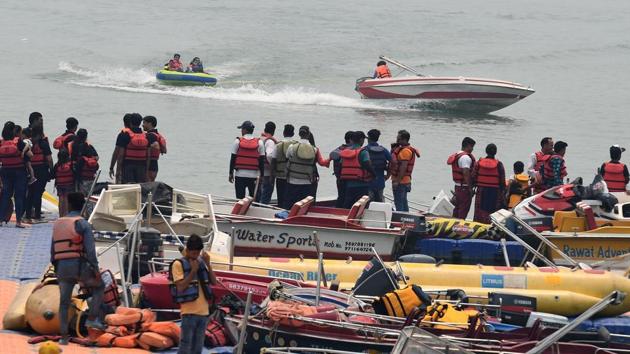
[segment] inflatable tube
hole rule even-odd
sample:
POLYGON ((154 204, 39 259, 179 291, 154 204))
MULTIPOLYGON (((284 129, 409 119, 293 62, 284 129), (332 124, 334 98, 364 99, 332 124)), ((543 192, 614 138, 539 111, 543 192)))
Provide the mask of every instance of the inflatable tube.
POLYGON ((197 85, 214 86, 218 80, 213 76, 206 73, 187 73, 174 71, 164 70, 164 69, 159 71, 156 75, 157 80, 164 84, 175 85, 197 85))
POLYGON ((143 332, 138 334, 136 338, 136 343, 141 347, 146 350, 161 350, 173 347, 174 343, 170 338, 157 333, 151 332, 143 332))
POLYGON ((14 330, 21 330, 27 328, 27 323, 25 318, 26 304, 29 297, 38 284, 39 283, 32 282, 21 285, 17 293, 8 308, 3 318, 3 329, 14 330))
MULTIPOLYGON (((43 334, 58 334, 60 331, 60 326, 58 314, 60 299, 59 287, 55 284, 48 284, 34 291, 27 299, 25 311, 25 320, 36 333, 43 334)), ((70 307, 67 318, 71 319, 75 314, 74 308, 70 307)))
POLYGON ((163 321, 161 322, 144 323, 142 326, 142 332, 152 332, 160 334, 169 338, 176 344, 179 344, 179 340, 181 335, 181 329, 176 323, 172 322, 163 321))

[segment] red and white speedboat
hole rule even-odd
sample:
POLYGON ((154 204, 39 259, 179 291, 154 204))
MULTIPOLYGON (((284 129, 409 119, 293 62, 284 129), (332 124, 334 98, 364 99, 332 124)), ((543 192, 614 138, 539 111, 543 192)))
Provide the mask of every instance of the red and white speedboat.
POLYGON ((413 69, 392 59, 382 56, 380 58, 404 70, 414 74, 414 76, 393 77, 380 79, 362 78, 357 80, 355 90, 359 92, 363 98, 372 99, 397 99, 412 100, 430 103, 436 103, 432 107, 456 110, 468 110, 487 113, 501 109, 522 100, 535 92, 534 90, 517 83, 491 79, 460 77, 438 77, 424 76, 413 69))

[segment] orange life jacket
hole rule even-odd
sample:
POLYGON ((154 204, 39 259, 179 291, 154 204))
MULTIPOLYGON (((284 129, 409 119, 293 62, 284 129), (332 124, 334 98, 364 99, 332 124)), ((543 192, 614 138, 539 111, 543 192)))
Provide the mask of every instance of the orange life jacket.
POLYGON ((21 151, 19 150, 18 145, 20 139, 17 137, 11 140, 4 140, 0 141, 0 162, 3 168, 22 168, 25 166, 21 151))
MULTIPOLYGON (((277 144, 278 142, 276 138, 272 135, 268 133, 263 132, 261 135, 261 138, 263 142, 263 146, 268 139, 274 142, 274 144, 277 144)), ((266 157, 264 161, 265 167, 270 167, 269 161, 266 157)), ((266 147, 265 150, 266 152, 266 147)))
POLYGON ((380 65, 382 66, 377 66, 376 70, 377 78, 389 78, 391 77, 391 73, 389 69, 386 65, 380 65))
POLYGON ((76 232, 75 226, 76 222, 84 218, 78 216, 74 217, 63 217, 54 222, 52 239, 53 247, 53 259, 56 260, 81 258, 84 254, 83 245, 83 235, 76 232))
POLYGON ((239 145, 236 156, 235 167, 236 169, 253 170, 258 170, 258 163, 260 155, 258 150, 259 146, 259 138, 247 139, 242 137, 238 137, 239 145))
MULTIPOLYGON (((97 157, 91 156, 83 156, 79 157, 83 160, 82 168, 80 174, 82 180, 93 180, 99 168, 99 165, 97 157)), ((67 147, 68 148, 68 152, 72 157, 73 146, 73 142, 70 142, 67 147)), ((89 147, 91 145, 86 140, 85 144, 89 147)))
POLYGON ((350 148, 340 151, 341 163, 340 180, 370 181, 372 177, 369 172, 362 168, 359 158, 361 151, 363 151, 363 148, 350 148))
POLYGON ((562 160, 561 167, 561 174, 560 176, 562 179, 567 176, 565 161, 563 157, 559 155, 550 155, 550 157, 545 161, 541 171, 542 175, 543 182, 546 186, 548 183, 546 182, 554 178, 554 170, 552 169, 550 161, 554 158, 558 158, 562 160))
POLYGON ((147 136, 144 132, 140 133, 136 133, 130 130, 126 132, 130 138, 129 144, 126 146, 124 158, 126 160, 143 161, 148 158, 149 142, 147 136))
POLYGON ((150 155, 152 160, 158 160, 160 156, 160 154, 162 154, 166 153, 166 140, 164 136, 160 134, 157 130, 153 130, 155 131, 149 132, 155 134, 156 137, 159 144, 159 150, 154 149, 150 149, 150 155))
POLYGON ((545 154, 541 151, 539 151, 535 153, 536 160, 536 164, 534 166, 534 170, 540 172, 542 172, 542 167, 547 160, 553 155, 549 154, 545 154))
POLYGON ((72 167, 72 162, 67 162, 63 164, 57 164, 55 168, 55 185, 58 187, 72 187, 74 184, 74 175, 72 167))
POLYGON ((409 145, 401 145, 393 149, 391 155, 391 160, 389 166, 389 172, 392 177, 397 177, 400 161, 398 158, 398 154, 405 148, 412 149, 412 156, 407 165, 406 171, 404 172, 404 176, 408 176, 411 177, 417 155, 419 158, 420 154, 419 151, 415 148, 409 145))
POLYGON ((485 187, 500 187, 501 181, 499 171, 499 161, 495 159, 491 158, 480 158, 475 167, 476 186, 485 187))
POLYGON ((31 158, 31 165, 34 167, 44 165, 46 161, 45 162, 45 157, 43 151, 40 146, 39 142, 33 144, 31 151, 33 155, 31 158))
POLYGON ((474 168, 475 162, 475 157, 470 153, 463 151, 452 154, 448 157, 447 162, 448 165, 451 165, 452 171, 452 177, 454 182, 462 184, 466 183, 465 179, 464 181, 463 169, 459 167, 458 161, 462 156, 467 155, 471 158, 471 172, 474 168))
POLYGON ((53 148, 60 150, 63 148, 65 148, 75 135, 74 133, 64 133, 56 138, 53 142, 53 148))
POLYGON ((603 166, 603 178, 607 185, 610 192, 624 192, 626 189, 626 181, 624 173, 625 164, 621 163, 606 162, 603 166))

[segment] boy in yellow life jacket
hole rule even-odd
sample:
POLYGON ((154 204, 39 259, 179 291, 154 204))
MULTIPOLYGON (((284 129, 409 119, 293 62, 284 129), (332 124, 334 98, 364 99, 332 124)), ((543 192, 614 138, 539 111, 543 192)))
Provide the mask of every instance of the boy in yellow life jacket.
POLYGON ((524 163, 520 161, 516 161, 513 166, 514 175, 507 181, 507 189, 506 196, 508 208, 511 209, 523 200, 531 195, 530 180, 528 175, 524 173, 524 163))

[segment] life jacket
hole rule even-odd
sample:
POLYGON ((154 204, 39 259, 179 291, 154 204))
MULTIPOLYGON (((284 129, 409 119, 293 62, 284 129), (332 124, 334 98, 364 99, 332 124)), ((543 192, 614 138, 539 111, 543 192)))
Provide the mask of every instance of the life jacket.
POLYGON ((246 139, 242 137, 238 137, 239 145, 236 156, 235 167, 236 169, 253 170, 259 170, 258 163, 260 157, 259 150, 259 138, 246 139))
POLYGON ((11 140, 4 140, 0 141, 0 162, 3 168, 21 168, 25 166, 21 151, 19 150, 18 145, 20 139, 17 137, 11 140))
POLYGON ((174 346, 173 340, 166 336, 157 333, 151 332, 140 332, 136 337, 136 343, 142 348, 146 350, 155 351, 163 350, 170 348, 174 346))
POLYGON ((187 277, 191 270, 190 261, 184 257, 171 262, 169 269, 169 273, 168 278, 170 282, 169 286, 172 298, 175 303, 179 304, 194 301, 199 297, 199 288, 201 287, 204 295, 207 300, 212 299, 212 290, 210 286, 210 281, 209 272, 204 263, 200 262, 199 270, 195 278, 190 283, 187 288, 182 291, 179 291, 173 279, 172 270, 173 264, 177 261, 181 262, 184 274, 184 278, 187 277))
POLYGON ((31 165, 34 167, 44 165, 46 161, 45 158, 43 151, 38 141, 37 143, 33 144, 31 151, 33 155, 31 158, 31 165))
POLYGON ((334 150, 330 153, 330 158, 333 162, 333 174, 338 177, 340 177, 341 173, 341 159, 340 155, 341 151, 345 150, 349 148, 349 146, 344 144, 340 146, 334 150))
MULTIPOLYGON (((93 156, 81 156, 80 158, 83 162, 82 167, 80 172, 80 176, 82 180, 93 180, 99 168, 98 158, 93 156)), ((68 152, 72 157, 73 145, 74 142, 70 142, 67 146, 68 152)), ((89 147, 90 145, 86 140, 85 144, 89 147)))
POLYGON ((567 175, 565 161, 563 157, 559 155, 551 155, 545 162, 542 168, 542 175, 543 185, 550 186, 551 181, 554 177, 554 171, 551 166, 550 162, 554 159, 561 159, 561 172, 560 176, 563 180, 567 175))
POLYGON ((127 133, 131 139, 125 149, 124 160, 145 161, 148 157, 149 143, 146 133, 136 133, 131 130, 130 129, 127 133))
POLYGON ((482 187, 492 187, 496 188, 501 186, 501 181, 499 171, 499 161, 495 159, 491 158, 480 158, 475 166, 476 185, 482 187))
POLYGON ((167 153, 166 152, 166 140, 164 136, 160 134, 157 130, 153 130, 155 131, 149 132, 155 134, 156 137, 160 147, 159 150, 154 149, 150 149, 150 155, 152 160, 158 160, 161 154, 167 153))
POLYGON ((204 345, 209 348, 221 347, 226 345, 228 342, 226 334, 225 329, 222 324, 215 320, 211 320, 208 325, 205 331, 204 345))
POLYGON ((176 323, 168 321, 162 321, 158 322, 143 323, 141 327, 141 331, 146 332, 152 332, 157 333, 170 338, 174 341, 175 344, 178 344, 180 339, 181 333, 181 328, 176 323))
POLYGON ((408 145, 400 145, 393 149, 391 154, 392 156, 389 166, 389 172, 393 177, 397 177, 400 161, 398 157, 399 153, 405 148, 411 149, 412 153, 412 156, 410 160, 408 160, 407 168, 405 172, 405 176, 411 177, 416 158, 416 157, 420 156, 418 150, 411 146, 407 144, 408 145))
POLYGON ((53 148, 60 150, 63 148, 65 148, 75 135, 74 133, 70 132, 65 132, 65 133, 57 137, 53 142, 53 148))
POLYGON ((441 303, 437 302, 434 304, 427 307, 426 314, 423 319, 425 322, 434 322, 429 325, 435 329, 450 330, 455 330, 468 329, 470 317, 478 316, 478 311, 470 311, 458 309, 447 303, 441 303), (444 325, 437 324, 440 322, 445 323, 444 325))
POLYGON ((69 187, 73 186, 75 182, 74 178, 74 174, 72 166, 72 162, 67 162, 63 164, 57 164, 55 168, 55 185, 58 187, 69 187))
POLYGON ((384 295, 379 299, 386 311, 387 315, 395 317, 406 317, 417 307, 425 307, 431 305, 431 298, 424 292, 420 286, 412 285, 404 288, 395 290, 384 295))
POLYGON ((172 71, 173 70, 181 70, 183 65, 180 60, 170 59, 167 65, 167 69, 172 71))
POLYGON ((314 166, 317 154, 316 148, 307 143, 298 142, 294 145, 294 152, 290 158, 288 158, 287 167, 288 177, 295 178, 312 180, 314 173, 314 166))
POLYGON ((529 176, 525 174, 516 174, 512 183, 518 183, 519 185, 518 191, 513 191, 509 185, 508 188, 509 192, 508 203, 508 208, 512 208, 519 204, 529 193, 528 192, 530 187, 529 184, 529 176))
POLYGON ((391 77, 391 73, 389 69, 386 65, 380 65, 382 66, 377 66, 376 70, 377 78, 389 78, 391 77))
POLYGON ((534 170, 542 173, 542 167, 549 158, 553 155, 549 154, 545 154, 541 151, 535 152, 536 162, 534 166, 534 170))
POLYGON ((150 323, 155 321, 156 317, 155 313, 148 309, 130 308, 119 306, 116 310, 114 314, 109 314, 105 316, 105 323, 110 326, 126 326, 139 324, 144 323, 150 323))
POLYGON ((367 148, 370 158, 371 164, 375 171, 383 171, 387 170, 388 163, 385 152, 387 150, 383 146, 377 145, 376 146, 372 145, 368 145, 367 148))
POLYGON ((621 163, 606 162, 603 166, 603 178, 607 185, 610 192, 622 192, 626 191, 626 180, 624 174, 625 164, 621 163))
POLYGON ((83 219, 83 218, 79 216, 73 217, 62 217, 55 221, 52 232, 53 254, 53 260, 75 259, 83 257, 84 253, 83 240, 83 235, 76 232, 75 226, 76 222, 83 219))
POLYGON ((363 148, 348 148, 340 152, 341 161, 340 180, 347 180, 362 181, 366 182, 370 181, 372 177, 369 172, 362 168, 359 158, 360 154, 363 150, 363 148))
POLYGON ((447 165, 451 165, 452 171, 452 177, 454 182, 462 184, 466 183, 465 179, 464 181, 463 169, 459 167, 458 161, 462 156, 467 155, 471 158, 471 171, 474 169, 475 159, 473 155, 464 151, 451 154, 447 160, 447 165))
MULTIPOLYGON (((267 140, 270 140, 274 142, 274 144, 277 144, 278 142, 276 138, 272 135, 268 133, 264 133, 264 131, 261 135, 261 140, 263 143, 264 148, 265 146, 265 155, 266 153, 266 149, 265 144, 267 140)), ((266 157, 264 160, 265 167, 267 170, 270 166, 269 162, 266 155, 266 157)))
POLYGON ((287 154, 288 148, 293 144, 298 142, 295 140, 287 140, 285 141, 281 141, 276 144, 275 151, 275 158, 276 162, 275 169, 275 173, 276 177, 282 179, 286 179, 287 171, 286 172, 287 164, 287 154))

